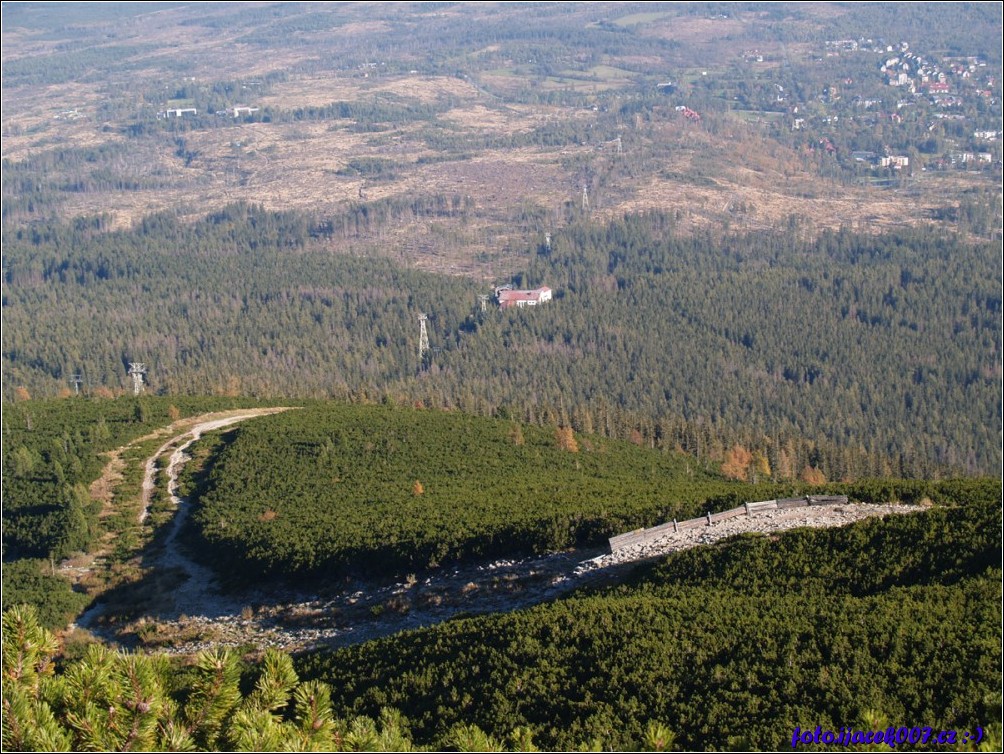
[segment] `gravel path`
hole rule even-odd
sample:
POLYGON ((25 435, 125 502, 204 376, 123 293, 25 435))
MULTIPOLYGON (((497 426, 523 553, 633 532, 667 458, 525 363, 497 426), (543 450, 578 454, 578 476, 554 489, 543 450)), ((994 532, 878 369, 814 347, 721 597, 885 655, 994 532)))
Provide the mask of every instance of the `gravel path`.
MULTIPOLYGON (((189 458, 184 451, 204 434, 250 419, 289 410, 287 407, 263 409, 252 409, 197 423, 169 439, 146 460, 141 488, 141 506, 137 521, 142 524, 148 518, 155 485, 158 458, 174 447, 166 470, 170 498, 177 511, 170 521, 162 549, 156 553, 154 567, 161 569, 179 568, 186 574, 183 583, 171 595, 174 602, 185 610, 192 609, 195 614, 226 614, 234 608, 214 589, 215 577, 211 571, 181 554, 176 543, 177 537, 190 512, 187 502, 177 494, 179 470, 189 458)), ((106 612, 105 606, 100 600, 79 617, 74 625, 88 629, 105 639, 115 640, 115 633, 99 626, 99 622, 106 612)), ((65 568, 61 570, 88 570, 99 564, 107 566, 106 558, 102 556, 92 560, 92 565, 82 569, 65 568)), ((121 452, 126 448, 120 448, 112 454, 111 466, 120 465, 121 452)), ((133 442, 142 442, 156 435, 149 435, 133 442)))
POLYGON ((137 646, 137 635, 144 635, 147 646, 171 653, 188 654, 217 646, 296 649, 343 646, 434 624, 458 615, 510 611, 555 599, 582 585, 615 582, 636 564, 742 533, 755 532, 768 534, 794 528, 840 526, 868 517, 912 512, 916 506, 847 504, 764 511, 666 535, 654 541, 609 552, 608 548, 562 552, 549 555, 435 569, 394 583, 349 581, 329 585, 324 596, 289 588, 221 593, 213 571, 192 559, 177 540, 191 510, 187 500, 178 495, 178 474, 189 458, 185 450, 203 434, 286 408, 240 412, 198 423, 164 443, 145 465, 141 522, 147 518, 159 457, 171 451, 166 471, 168 490, 176 510, 159 545, 144 555, 144 567, 171 578, 171 588, 164 591, 152 613, 124 626, 99 602, 82 615, 77 624, 108 641, 137 646))
MULTIPOLYGON (((753 532, 768 534, 794 528, 842 526, 867 517, 906 513, 917 510, 917 506, 848 504, 765 511, 667 535, 656 541, 610 553, 607 549, 578 550, 547 555, 438 569, 394 583, 345 582, 328 591, 336 594, 323 596, 286 588, 281 591, 252 590, 224 595, 218 592, 213 572, 190 559, 175 541, 188 513, 187 501, 176 496, 177 473, 187 458, 183 451, 195 438, 174 450, 168 470, 169 486, 179 508, 155 567, 180 570, 186 576, 157 612, 141 622, 156 626, 159 650, 185 655, 220 645, 261 649, 270 646, 291 650, 344 646, 444 621, 454 616, 509 611, 552 600, 586 584, 601 584, 617 580, 635 564, 742 533, 753 532)), ((92 630, 108 639, 116 639, 113 632, 92 626, 92 630)), ((214 423, 197 427, 198 434, 227 424, 214 423)))
POLYGON ((738 534, 756 532, 767 534, 794 528, 807 527, 819 528, 844 525, 864 518, 917 511, 919 507, 893 504, 881 505, 847 503, 835 505, 799 507, 781 510, 767 510, 747 516, 743 515, 710 525, 668 534, 652 542, 622 549, 598 559, 595 567, 599 568, 656 557, 660 557, 672 552, 704 544, 710 544, 724 538, 738 534))

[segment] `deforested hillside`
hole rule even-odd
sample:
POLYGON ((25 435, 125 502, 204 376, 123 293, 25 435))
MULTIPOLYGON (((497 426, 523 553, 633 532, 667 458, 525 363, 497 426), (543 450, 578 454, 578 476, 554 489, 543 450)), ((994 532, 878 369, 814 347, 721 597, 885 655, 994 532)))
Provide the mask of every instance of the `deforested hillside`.
POLYGON ((126 228, 164 210, 190 219, 236 201, 259 202, 274 210, 340 211, 354 204, 365 212, 425 195, 456 197, 459 212, 430 226, 420 217, 402 218, 390 232, 366 232, 384 254, 424 268, 478 274, 500 266, 530 232, 561 227, 563 206, 578 203, 586 185, 591 210, 605 221, 628 212, 675 209, 686 232, 712 227, 771 228, 798 218, 816 230, 847 225, 869 230, 937 225, 999 239, 1000 81, 1000 9, 988 3, 924 4, 890 13, 880 4, 775 5, 592 2, 576 4, 347 5, 339 3, 121 6, 14 4, 4 5, 3 223, 21 225, 58 218, 100 218, 111 227, 126 228))

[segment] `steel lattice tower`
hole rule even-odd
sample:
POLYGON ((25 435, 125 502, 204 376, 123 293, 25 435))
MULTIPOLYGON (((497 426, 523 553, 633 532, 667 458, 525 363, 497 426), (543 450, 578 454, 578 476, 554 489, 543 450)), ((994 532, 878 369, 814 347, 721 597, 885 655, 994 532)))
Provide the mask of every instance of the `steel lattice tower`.
POLYGON ((421 360, 426 352, 430 350, 428 335, 426 327, 427 315, 425 314, 419 314, 420 327, 419 350, 419 359, 421 360))
POLYGON ((137 396, 144 390, 143 380, 147 370, 146 364, 140 363, 130 363, 128 373, 132 378, 134 395, 137 396))

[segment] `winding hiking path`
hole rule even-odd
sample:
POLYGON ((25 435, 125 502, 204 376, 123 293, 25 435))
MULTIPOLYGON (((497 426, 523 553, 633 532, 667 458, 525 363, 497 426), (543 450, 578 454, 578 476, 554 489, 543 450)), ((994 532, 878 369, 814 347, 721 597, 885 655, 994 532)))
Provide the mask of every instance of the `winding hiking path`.
POLYGON ((867 517, 912 512, 917 506, 848 504, 772 510, 666 535, 658 540, 611 553, 605 548, 585 549, 534 557, 458 566, 412 575, 399 583, 346 581, 333 586, 324 597, 290 588, 220 593, 213 571, 191 559, 176 540, 189 514, 188 501, 178 495, 178 474, 189 458, 184 451, 204 433, 283 409, 267 409, 202 417, 164 443, 146 462, 140 520, 146 519, 160 456, 172 452, 166 471, 168 490, 176 510, 160 543, 145 556, 144 565, 153 575, 170 576, 170 588, 163 590, 150 614, 125 626, 102 622, 106 609, 100 602, 81 616, 78 624, 107 640, 135 643, 137 634, 161 651, 188 654, 220 645, 265 647, 272 646, 292 650, 323 646, 342 646, 440 622, 456 615, 508 611, 551 600, 585 584, 602 584, 616 580, 638 563, 749 531, 770 534, 793 528, 842 526, 867 517))
POLYGON ((168 529, 162 545, 154 557, 153 567, 165 570, 178 569, 186 575, 184 580, 170 596, 179 614, 224 614, 241 609, 218 594, 215 575, 211 570, 186 556, 176 541, 189 515, 191 507, 186 499, 178 496, 178 476, 181 468, 190 458, 185 451, 204 434, 254 418, 283 411, 288 409, 274 409, 250 413, 244 413, 197 424, 190 431, 167 442, 147 462, 143 485, 144 517, 149 506, 150 496, 154 488, 157 459, 173 448, 166 469, 167 487, 171 502, 176 511, 167 525, 168 529))
MULTIPOLYGON (((156 567, 168 567, 181 568, 187 573, 186 582, 193 585, 197 584, 199 593, 205 592, 208 584, 213 580, 210 571, 177 553, 176 538, 188 514, 187 506, 179 506, 180 498, 176 496, 178 471, 188 458, 183 452, 203 434, 254 418, 290 410, 290 406, 218 412, 182 419, 131 442, 108 453, 108 460, 101 475, 90 487, 91 496, 103 503, 102 517, 114 514, 113 501, 115 487, 121 482, 126 463, 123 459, 125 452, 139 444, 164 437, 170 436, 145 462, 137 521, 141 525, 147 521, 156 481, 158 459, 173 448, 167 471, 168 487, 172 502, 178 510, 171 520, 163 548, 155 555, 156 567)), ((61 568, 64 573, 78 581, 98 568, 108 568, 107 556, 114 543, 115 535, 107 535, 99 550, 89 554, 83 567, 66 562, 61 568)), ((100 600, 77 619, 76 625, 93 630, 99 634, 108 634, 96 627, 96 622, 105 612, 107 607, 100 600)))

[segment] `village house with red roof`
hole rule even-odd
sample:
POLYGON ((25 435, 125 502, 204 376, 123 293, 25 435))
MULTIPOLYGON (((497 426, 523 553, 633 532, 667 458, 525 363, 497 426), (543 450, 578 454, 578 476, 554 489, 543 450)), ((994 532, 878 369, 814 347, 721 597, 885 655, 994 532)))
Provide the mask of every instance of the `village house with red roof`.
POLYGON ((502 286, 495 289, 495 295, 500 309, 515 307, 523 308, 540 304, 552 300, 552 290, 546 286, 531 290, 522 290, 514 289, 510 286, 502 286))

